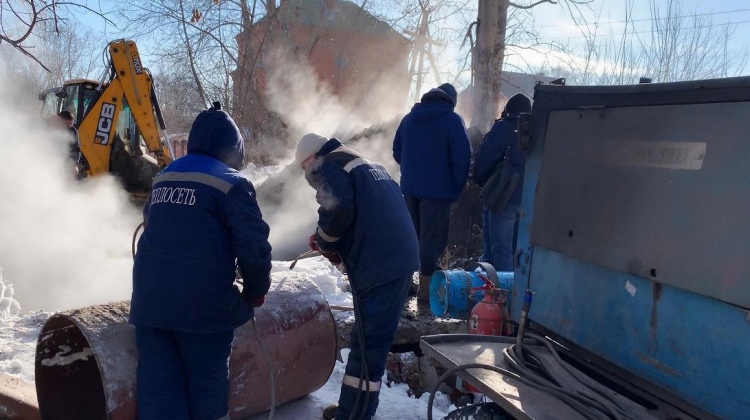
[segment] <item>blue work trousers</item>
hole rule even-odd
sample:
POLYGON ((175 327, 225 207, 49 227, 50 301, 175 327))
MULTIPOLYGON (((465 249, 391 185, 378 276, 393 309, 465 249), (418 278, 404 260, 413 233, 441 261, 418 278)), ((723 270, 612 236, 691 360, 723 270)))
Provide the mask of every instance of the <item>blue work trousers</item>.
POLYGON ((519 205, 508 205, 500 212, 493 212, 484 207, 482 216, 483 224, 482 234, 483 236, 483 254, 480 261, 490 263, 498 271, 514 271, 513 257, 514 251, 514 232, 518 217, 519 209, 519 205))
POLYGON ((410 274, 356 295, 360 318, 356 318, 351 334, 351 347, 343 379, 336 418, 346 420, 355 412, 355 419, 369 420, 375 414, 379 400, 379 391, 387 357, 391 347, 404 306, 412 276, 410 274), (361 351, 362 347, 359 337, 359 324, 364 328, 364 345, 368 375, 364 378, 358 391, 359 379, 362 373, 363 364, 361 351), (367 397, 366 410, 362 410, 367 397), (367 380, 370 385, 367 393, 367 380))
POLYGON ((137 408, 139 420, 216 420, 228 415, 229 382, 228 378, 229 372, 228 366, 234 332, 206 333, 187 333, 163 329, 140 326, 136 326, 136 343, 138 351, 137 382, 137 408))
POLYGON ((404 196, 408 209, 415 227, 419 243, 420 273, 424 275, 430 275, 434 272, 443 269, 437 264, 448 243, 450 216, 452 201, 447 199, 424 198, 404 196))

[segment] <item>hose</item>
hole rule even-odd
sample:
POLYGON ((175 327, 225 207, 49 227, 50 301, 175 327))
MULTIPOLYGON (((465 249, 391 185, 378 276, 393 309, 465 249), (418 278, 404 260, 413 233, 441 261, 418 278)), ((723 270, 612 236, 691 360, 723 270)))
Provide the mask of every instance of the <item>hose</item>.
POLYGON ((264 346, 257 330, 256 319, 257 318, 253 317, 252 322, 254 333, 262 354, 265 359, 269 371, 271 394, 271 407, 268 419, 271 420, 274 418, 275 409, 276 405, 275 384, 275 379, 273 363, 264 346))
POLYGON ((459 371, 474 368, 491 370, 552 395, 564 402, 587 419, 592 420, 612 419, 619 420, 637 420, 618 399, 615 393, 564 362, 549 339, 530 333, 525 333, 526 322, 531 305, 533 292, 527 288, 525 293, 519 329, 517 338, 503 337, 499 341, 511 344, 503 350, 503 359, 510 369, 479 363, 472 363, 455 366, 443 374, 431 390, 428 405, 428 420, 432 420, 432 408, 435 396, 441 384, 451 375, 459 371), (554 359, 552 364, 545 364, 544 355, 537 350, 523 345, 527 338, 545 346, 554 359), (560 374, 564 369, 571 377, 560 374))
MULTIPOLYGON (((579 379, 581 384, 566 381, 563 377, 552 373, 554 366, 548 366, 544 364, 541 353, 525 348, 519 348, 514 345, 507 348, 503 351, 505 361, 515 373, 541 387, 547 391, 556 390, 551 393, 559 398, 588 418, 599 419, 627 419, 634 418, 627 415, 622 409, 618 410, 618 403, 603 393, 598 391, 579 378, 580 373, 574 373, 574 369, 569 369, 561 359, 547 339, 533 334, 527 334, 527 337, 548 347, 549 351, 554 357, 557 364, 569 372, 574 378, 579 379)), ((590 381, 594 382, 591 378, 586 378, 590 381)))
MULTIPOLYGON (((350 278, 352 297, 355 316, 355 322, 357 325, 360 348, 361 365, 360 374, 357 390, 357 395, 349 420, 361 419, 365 417, 368 408, 370 395, 370 384, 366 353, 364 329, 357 293, 350 278), (365 394, 364 403, 361 412, 358 416, 361 393, 363 380, 365 384, 365 394)), ((349 261, 344 251, 339 251, 339 255, 344 266, 349 276, 353 276, 353 271, 350 266, 349 261)))
MULTIPOLYGON (((509 370, 492 365, 477 363, 470 363, 468 364, 458 365, 445 372, 438 380, 431 390, 428 402, 428 407, 427 420, 433 420, 432 409, 435 396, 440 386, 448 377, 459 371, 476 368, 491 370, 516 380, 527 385, 543 391, 551 393, 559 398, 564 396, 554 389, 548 389, 524 378, 509 370)), ((592 417, 586 413, 582 413, 587 419, 594 420, 598 420, 598 417, 592 417)))
MULTIPOLYGON (((271 395, 271 407, 269 415, 269 420, 272 420, 274 416, 276 404, 275 382, 274 367, 272 361, 263 344, 257 329, 256 319, 254 315, 252 319, 252 324, 255 337, 265 361, 269 372, 271 395)), ((244 286, 244 281, 239 274, 238 267, 235 265, 235 271, 239 277, 234 281, 244 286)))
MULTIPOLYGON (((554 358, 557 366, 548 366, 544 364, 541 353, 528 349, 528 341, 525 347, 519 348, 516 344, 512 344, 503 351, 505 361, 511 369, 479 363, 472 363, 455 366, 444 373, 430 391, 430 396, 428 402, 428 420, 432 420, 432 408, 435 396, 440 386, 448 377, 459 371, 476 368, 491 370, 518 381, 526 385, 545 392, 561 400, 589 420, 620 419, 634 420, 638 419, 637 414, 630 414, 628 409, 622 405, 613 392, 581 372, 563 362, 550 340, 533 334, 527 334, 525 338, 531 339, 545 346, 554 358), (552 373, 555 367, 561 367, 580 382, 566 381, 564 377, 552 373), (526 353, 521 356, 520 352, 526 353)), ((506 338, 509 344, 516 339, 506 338)))
POLYGON ((136 249, 136 241, 138 233, 144 225, 145 222, 141 222, 136 228, 133 234, 131 246, 131 251, 133 259, 135 259, 136 249))
POLYGON ((516 365, 518 372, 530 369, 527 373, 534 376, 540 376, 535 372, 540 371, 544 372, 543 376, 538 379, 542 382, 546 381, 550 386, 558 386, 565 389, 570 389, 575 392, 574 397, 582 399, 585 404, 593 406, 599 411, 608 414, 607 418, 622 419, 634 418, 628 414, 628 409, 612 395, 612 391, 597 382, 576 369, 563 362, 556 350, 549 339, 533 334, 527 334, 528 337, 546 346, 555 361, 555 365, 549 366, 543 365, 541 354, 535 350, 525 349, 527 362, 525 366, 519 364, 518 349, 505 348, 504 355, 507 363, 516 365), (580 383, 566 381, 565 377, 554 373, 555 369, 548 369, 551 368, 561 367, 580 383))
POLYGON ((358 327, 358 334, 360 345, 360 350, 361 364, 360 375, 357 390, 357 397, 356 397, 353 409, 348 420, 362 419, 366 414, 369 402, 370 382, 366 355, 364 331, 363 320, 361 316, 360 307, 359 303, 357 299, 357 294, 352 286, 353 303, 356 323, 358 327), (363 380, 365 384, 365 398, 361 413, 358 417, 357 415, 359 411, 359 404, 363 380))
POLYGON ((291 264, 289 268, 291 271, 296 266, 297 262, 301 259, 308 258, 316 256, 321 255, 319 251, 315 251, 311 250, 303 253, 298 256, 297 257, 291 264))
MULTIPOLYGON (((271 407, 268 419, 270 420, 274 418, 276 404, 275 381, 274 369, 272 361, 263 344, 257 329, 256 319, 253 315, 252 321, 253 331, 267 366, 269 372, 271 395, 271 407)), ((145 222, 141 222, 136 228, 133 235, 131 247, 132 256, 135 258, 136 244, 137 234, 144 225, 145 222)), ((243 282, 240 279, 238 282, 244 286, 243 282)))

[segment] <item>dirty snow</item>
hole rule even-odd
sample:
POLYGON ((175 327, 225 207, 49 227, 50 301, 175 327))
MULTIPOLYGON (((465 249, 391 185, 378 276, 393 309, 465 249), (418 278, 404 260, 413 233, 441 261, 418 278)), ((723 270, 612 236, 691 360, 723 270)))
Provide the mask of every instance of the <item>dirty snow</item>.
MULTIPOLYGON (((0 268, 0 371, 33 383, 34 379, 34 355, 37 337, 41 326, 52 313, 40 312, 21 315, 21 305, 13 297, 12 278, 5 279, 0 268)), ((322 257, 315 257, 299 261, 293 270, 289 270, 290 261, 277 261, 273 263, 273 275, 282 275, 286 272, 291 276, 306 276, 318 285, 331 305, 352 306, 351 294, 347 292, 349 286, 342 274, 322 257)), ((301 399, 277 408, 274 419, 290 419, 320 418, 319 414, 327 405, 337 402, 344 372, 345 364, 337 361, 329 381, 319 390, 301 399)), ((385 385, 385 377, 376 418, 380 420, 411 419, 426 419, 427 405, 429 394, 425 393, 419 400, 408 396, 408 387, 404 384, 393 384, 389 387, 385 385)), ((448 410, 450 403, 447 396, 438 394, 433 412, 434 418, 441 418, 448 410)), ((350 311, 333 311, 336 316, 345 318, 353 316, 350 311)), ((268 412, 250 417, 254 420, 260 420, 268 417, 268 412)), ((342 354, 344 361, 348 356, 348 349, 343 349, 342 354)))

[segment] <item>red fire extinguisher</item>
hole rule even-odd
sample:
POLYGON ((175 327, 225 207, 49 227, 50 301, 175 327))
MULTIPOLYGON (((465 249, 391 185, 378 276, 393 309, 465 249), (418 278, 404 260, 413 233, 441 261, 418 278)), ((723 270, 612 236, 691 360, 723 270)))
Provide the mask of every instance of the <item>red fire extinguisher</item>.
MULTIPOLYGON (((477 276, 484 281, 485 285, 471 290, 472 295, 476 295, 477 292, 484 291, 484 298, 475 305, 470 314, 468 322, 468 333, 482 335, 510 335, 504 314, 506 313, 505 298, 502 294, 502 291, 496 288, 492 281, 482 275, 477 276)), ((475 393, 479 392, 475 387, 467 383, 457 386, 467 392, 475 393)))
POLYGON ((505 300, 501 293, 490 280, 480 274, 479 277, 485 282, 484 286, 472 289, 472 293, 484 291, 484 298, 475 305, 470 314, 468 324, 468 333, 482 335, 503 335, 507 334, 504 316, 504 306, 505 300))

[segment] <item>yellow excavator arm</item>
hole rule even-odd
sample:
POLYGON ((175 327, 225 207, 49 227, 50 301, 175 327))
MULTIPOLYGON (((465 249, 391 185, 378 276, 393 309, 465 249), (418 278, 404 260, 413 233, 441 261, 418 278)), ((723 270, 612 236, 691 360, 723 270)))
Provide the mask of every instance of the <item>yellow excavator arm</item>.
MULTIPOLYGON (((149 153, 153 154, 159 166, 164 167, 174 159, 168 141, 162 145, 160 131, 164 129, 164 124, 155 94, 151 74, 144 68, 135 42, 128 40, 118 40, 109 44, 110 66, 111 79, 78 125, 79 138, 81 151, 88 164, 88 175, 94 176, 111 171, 112 145, 117 136, 116 129, 119 119, 127 106, 149 153)), ((131 155, 139 152, 131 150, 131 155)), ((119 139, 125 141, 131 139, 119 139)))
POLYGON ((108 44, 109 64, 101 80, 80 79, 68 80, 60 87, 48 89, 40 93, 43 117, 49 117, 62 111, 70 112, 74 119, 78 142, 75 146, 76 164, 78 178, 91 177, 109 173, 116 176, 135 200, 139 201, 148 197, 154 176, 175 158, 157 98, 151 73, 143 65, 135 42, 131 40, 116 40, 108 44))

